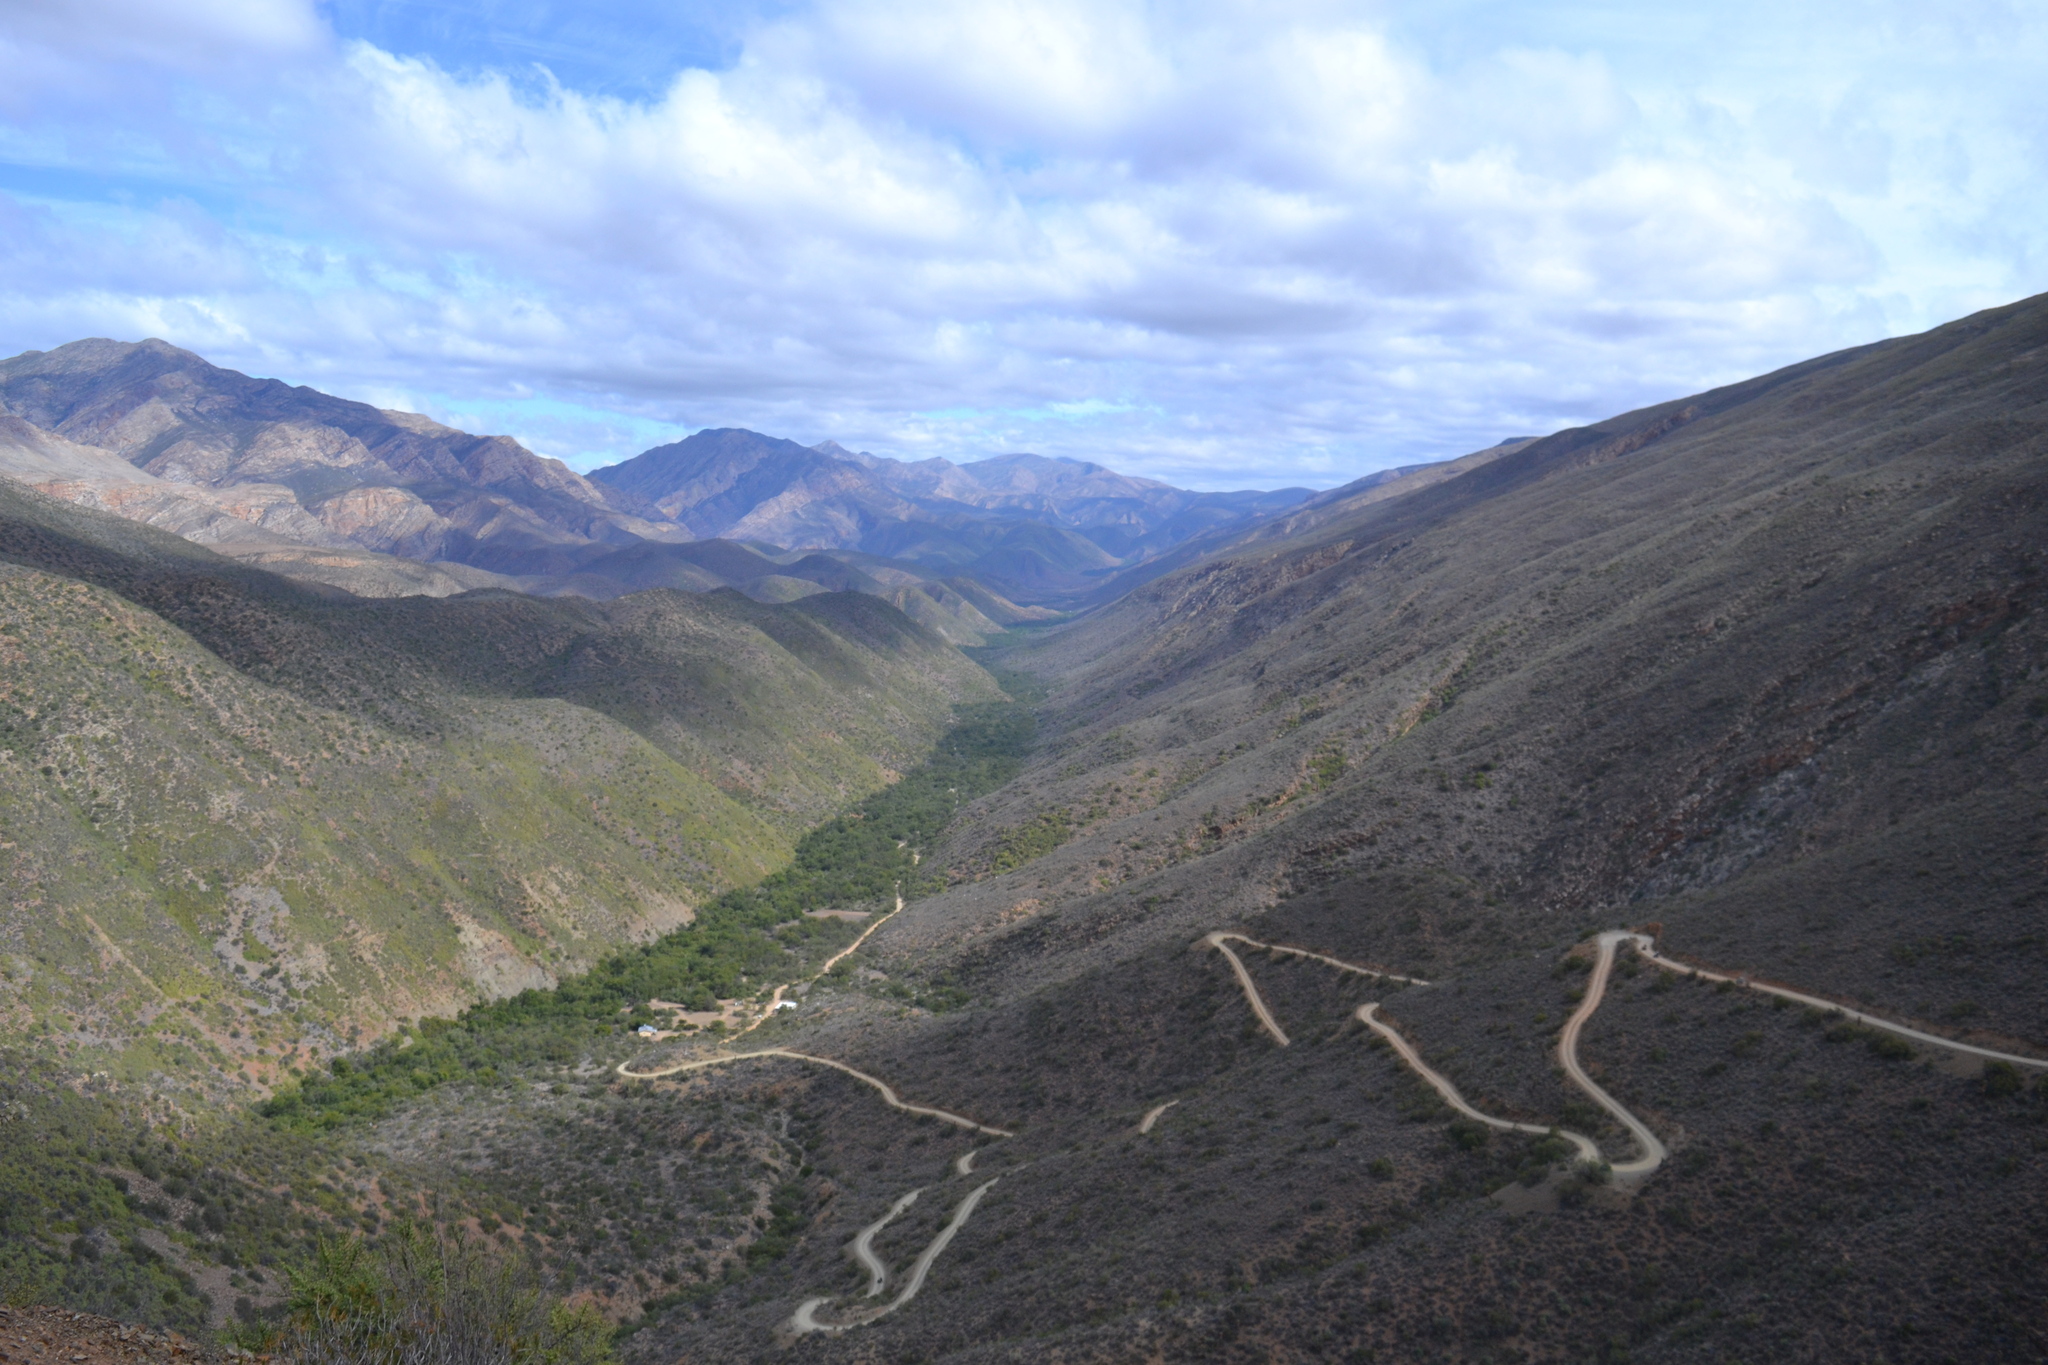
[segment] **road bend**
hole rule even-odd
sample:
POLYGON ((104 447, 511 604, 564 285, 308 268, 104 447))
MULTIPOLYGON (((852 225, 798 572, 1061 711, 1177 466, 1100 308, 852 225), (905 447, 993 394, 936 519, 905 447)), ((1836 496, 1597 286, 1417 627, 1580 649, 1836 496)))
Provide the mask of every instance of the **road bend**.
POLYGON ((1623 1126, 1635 1141, 1639 1153, 1628 1161, 1613 1163, 1613 1175, 1619 1180, 1638 1183, 1654 1173, 1668 1157, 1668 1149, 1642 1120, 1618 1102, 1586 1072, 1577 1055, 1581 1030, 1601 1004, 1608 984, 1618 944, 1632 936, 1615 930, 1598 935, 1595 961, 1582 1002, 1563 1027, 1558 1042, 1558 1058, 1568 1077, 1623 1126))
POLYGON ((885 1081, 838 1061, 782 1048, 770 1048, 740 1053, 720 1054, 641 1071, 631 1069, 630 1061, 620 1063, 615 1070, 619 1076, 633 1080, 653 1080, 704 1069, 762 1058, 786 1058, 837 1070, 865 1083, 876 1090, 887 1105, 900 1111, 935 1118, 960 1128, 994 1137, 1014 1136, 1011 1131, 982 1124, 968 1117, 933 1107, 905 1103, 885 1081))
POLYGON ((935 1261, 968 1220, 983 1197, 1002 1177, 996 1177, 978 1186, 968 1193, 955 1208, 951 1217, 915 1261, 894 1299, 879 1308, 858 1310, 837 1322, 820 1321, 818 1312, 832 1301, 829 1297, 816 1297, 800 1303, 788 1325, 795 1334, 823 1333, 835 1334, 871 1323, 897 1310, 912 1300, 922 1288, 935 1261))
POLYGON ((924 1190, 919 1187, 900 1197, 880 1219, 861 1229, 851 1247, 852 1257, 869 1273, 869 1284, 864 1297, 873 1298, 881 1294, 886 1284, 888 1273, 887 1266, 873 1250, 873 1239, 891 1222, 912 1206, 924 1190))
POLYGON ((1569 1130, 1513 1121, 1486 1114, 1472 1106, 1450 1080, 1426 1064, 1414 1047, 1397 1031, 1377 1016, 1378 1003, 1368 1003, 1357 1008, 1356 1017, 1391 1046, 1398 1055, 1458 1113, 1495 1129, 1547 1136, 1554 1133, 1572 1144, 1585 1161, 1598 1162, 1603 1159, 1598 1145, 1592 1138, 1569 1130))
MULTIPOLYGON (((1451 1081, 1427 1065, 1410 1042, 1377 1016, 1378 1002, 1360 1005, 1355 1016, 1394 1048, 1397 1054, 1457 1112, 1495 1129, 1541 1135, 1555 1133, 1572 1144, 1586 1161, 1604 1160, 1597 1143, 1591 1137, 1567 1130, 1509 1120, 1483 1113, 1467 1102, 1451 1081)), ((1229 947, 1227 939, 1255 948, 1291 954, 1360 975, 1427 988, 1429 982, 1347 962, 1304 949, 1266 944, 1232 932, 1218 931, 1201 940, 1226 956, 1256 1017, 1281 1046, 1290 1042, 1267 1006, 1239 956, 1229 947)), ((1645 1168, 1638 1160, 1615 1167, 1617 1174, 1646 1175, 1664 1160, 1665 1149, 1642 1123, 1598 1087, 1578 1066, 1574 1052, 1578 1026, 1598 1003, 1612 962, 1613 944, 1608 944, 1602 966, 1596 971, 1597 985, 1589 985, 1585 1004, 1566 1031, 1567 1072, 1602 1105, 1617 1116, 1654 1158, 1645 1168)), ((1147 1115, 1139 1131, 1146 1132, 1164 1107, 1147 1115)))

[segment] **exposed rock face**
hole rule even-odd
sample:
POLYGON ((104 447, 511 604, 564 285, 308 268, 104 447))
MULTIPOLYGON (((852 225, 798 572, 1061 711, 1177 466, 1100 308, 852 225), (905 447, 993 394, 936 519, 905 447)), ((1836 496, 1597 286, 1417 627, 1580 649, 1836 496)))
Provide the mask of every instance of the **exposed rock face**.
POLYGON ((226 370, 158 340, 130 344, 94 338, 0 362, 0 401, 25 422, 78 444, 110 450, 138 470, 169 483, 216 489, 262 484, 287 488, 301 506, 323 510, 283 532, 295 539, 438 558, 473 559, 478 546, 504 534, 525 540, 618 540, 648 526, 636 499, 598 486, 504 437, 475 436, 417 417, 226 370), (326 503, 355 495, 330 512, 326 503))
POLYGON ((439 556, 428 551, 444 538, 449 525, 412 494, 398 488, 356 488, 310 510, 283 484, 247 483, 214 488, 172 481, 139 469, 109 450, 78 444, 0 412, 0 475, 49 496, 161 529, 234 558, 282 574, 343 589, 358 596, 445 596, 476 588, 516 586, 512 580, 464 565, 424 563, 439 556), (394 551, 389 555, 359 548, 365 544, 394 551))
POLYGON ((352 489, 324 501, 317 508, 318 519, 328 530, 350 542, 396 555, 423 560, 439 559, 452 524, 410 491, 394 487, 364 487, 352 489))

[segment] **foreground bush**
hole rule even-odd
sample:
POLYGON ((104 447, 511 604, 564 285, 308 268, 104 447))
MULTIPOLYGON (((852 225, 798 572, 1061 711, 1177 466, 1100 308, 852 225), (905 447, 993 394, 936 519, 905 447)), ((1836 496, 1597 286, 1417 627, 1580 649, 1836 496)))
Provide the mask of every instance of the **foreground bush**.
POLYGON ((550 1295, 526 1260, 473 1239, 448 1237, 413 1224, 400 1222, 373 1247, 357 1237, 323 1240, 310 1263, 289 1273, 288 1317, 276 1350, 305 1365, 608 1365, 611 1327, 589 1306, 572 1308, 550 1295))

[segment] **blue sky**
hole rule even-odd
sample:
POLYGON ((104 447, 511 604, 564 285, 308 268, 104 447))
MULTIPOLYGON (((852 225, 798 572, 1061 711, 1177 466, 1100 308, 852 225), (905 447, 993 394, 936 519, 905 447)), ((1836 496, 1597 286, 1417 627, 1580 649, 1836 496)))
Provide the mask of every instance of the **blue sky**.
POLYGON ((96 335, 164 338, 227 365, 511 435, 584 469, 705 426, 736 425, 912 458, 1037 449, 1201 487, 1316 485, 1581 422, 2048 289, 2048 12, 2035 3, 1734 3, 1707 5, 1021 0, 727 4, 530 0, 15 0, 0 9, 0 354, 96 335))

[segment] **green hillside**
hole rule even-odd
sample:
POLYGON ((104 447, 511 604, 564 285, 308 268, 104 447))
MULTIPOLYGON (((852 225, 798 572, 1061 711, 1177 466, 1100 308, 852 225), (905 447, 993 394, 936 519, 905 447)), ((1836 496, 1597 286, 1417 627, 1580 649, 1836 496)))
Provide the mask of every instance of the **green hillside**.
POLYGON ((984 673, 878 600, 831 594, 776 608, 730 594, 652 593, 603 605, 497 596, 369 602, 314 594, 141 529, 11 490, 1 493, 0 630, 0 845, 8 882, 0 1038, 131 1083, 218 1093, 385 1031, 394 1022, 541 985, 687 921, 697 907, 786 863, 801 831, 917 762, 962 700, 995 695, 984 673))

